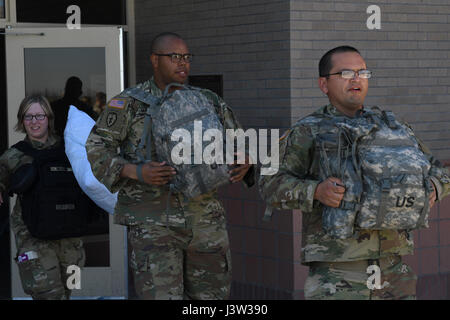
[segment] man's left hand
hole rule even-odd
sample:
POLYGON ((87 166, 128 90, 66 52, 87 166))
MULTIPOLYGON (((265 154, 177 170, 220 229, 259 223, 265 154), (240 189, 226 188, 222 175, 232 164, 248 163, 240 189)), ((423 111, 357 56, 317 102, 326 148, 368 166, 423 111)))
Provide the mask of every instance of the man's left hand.
MULTIPOLYGON (((235 162, 234 168, 229 172, 230 176, 230 180, 232 183, 236 183, 241 181, 245 176, 252 165, 250 163, 249 156, 245 154, 245 164, 236 164, 235 162)), ((236 152, 235 155, 239 155, 236 152)))

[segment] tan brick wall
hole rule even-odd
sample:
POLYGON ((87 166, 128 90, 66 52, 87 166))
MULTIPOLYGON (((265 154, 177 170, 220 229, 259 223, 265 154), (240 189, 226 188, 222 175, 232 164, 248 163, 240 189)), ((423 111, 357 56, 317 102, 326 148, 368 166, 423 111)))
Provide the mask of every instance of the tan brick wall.
POLYGON ((317 87, 318 61, 327 50, 339 45, 351 45, 360 50, 370 69, 374 71, 374 78, 370 80, 369 93, 365 105, 375 105, 392 110, 411 124, 421 139, 427 144, 438 159, 450 159, 450 20, 450 3, 445 0, 395 0, 389 1, 365 0, 323 1, 291 0, 291 76, 292 120, 295 121, 328 101, 317 87), (369 16, 366 12, 367 6, 376 4, 381 8, 381 30, 369 30, 365 24, 369 16))

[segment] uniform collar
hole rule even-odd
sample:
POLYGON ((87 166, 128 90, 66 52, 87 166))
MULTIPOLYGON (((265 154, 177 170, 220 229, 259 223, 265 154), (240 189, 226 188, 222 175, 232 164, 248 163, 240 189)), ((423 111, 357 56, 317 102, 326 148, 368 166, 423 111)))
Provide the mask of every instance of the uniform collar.
MULTIPOLYGON (((347 116, 341 112, 334 106, 331 104, 329 104, 324 107, 325 114, 326 113, 335 116, 342 116, 349 117, 347 116)), ((356 113, 356 117, 357 116, 366 112, 363 105, 363 108, 359 111, 356 113)))
POLYGON ((47 148, 56 144, 61 140, 61 138, 57 136, 51 135, 50 134, 46 142, 44 143, 34 140, 29 139, 29 138, 30 137, 26 136, 25 141, 26 141, 31 144, 34 149, 38 149, 39 150, 47 148))
POLYGON ((158 87, 155 81, 153 75, 150 80, 148 82, 148 89, 154 96, 161 97, 163 94, 162 90, 158 87))

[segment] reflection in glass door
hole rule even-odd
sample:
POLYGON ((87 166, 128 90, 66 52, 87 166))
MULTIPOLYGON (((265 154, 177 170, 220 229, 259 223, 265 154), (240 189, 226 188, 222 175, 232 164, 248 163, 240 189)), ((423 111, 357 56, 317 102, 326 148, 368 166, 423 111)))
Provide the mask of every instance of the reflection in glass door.
POLYGON ((81 98, 87 98, 94 103, 96 92, 106 92, 105 59, 105 48, 26 48, 24 53, 25 63, 25 79, 26 85, 25 90, 26 95, 38 93, 44 94, 51 102, 63 97, 65 84, 67 79, 72 76, 78 77, 83 82, 83 90, 81 98))

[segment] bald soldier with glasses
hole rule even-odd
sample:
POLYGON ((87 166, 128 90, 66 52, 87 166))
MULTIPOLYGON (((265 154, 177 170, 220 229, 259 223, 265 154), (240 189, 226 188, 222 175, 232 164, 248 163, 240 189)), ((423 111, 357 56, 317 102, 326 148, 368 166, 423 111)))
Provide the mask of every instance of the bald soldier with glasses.
MULTIPOLYGON (((126 90, 110 101, 94 127, 86 144, 87 153, 95 176, 112 192, 119 191, 118 200, 114 214, 114 223, 127 226, 131 253, 129 263, 133 276, 138 299, 225 299, 229 297, 231 281, 231 257, 226 226, 225 211, 217 196, 217 190, 212 190, 189 199, 185 199, 180 192, 173 192, 171 182, 178 172, 166 162, 157 162, 155 139, 156 121, 152 117, 148 127, 146 115, 149 104, 127 94, 126 90), (142 162, 139 158, 139 152, 144 132, 150 132, 151 140, 145 147, 145 153, 151 153, 151 161, 142 162), (120 147, 120 154, 116 151, 120 147)), ((162 97, 166 88, 170 88, 169 93, 181 88, 169 86, 174 83, 182 85, 187 82, 193 55, 189 51, 186 43, 179 35, 172 33, 164 33, 155 37, 152 43, 151 61, 154 74, 152 78, 136 87, 142 96, 162 97)), ((227 104, 218 96, 210 90, 196 88, 202 96, 203 101, 207 100, 217 116, 224 129, 238 129, 240 126, 227 104)), ((230 169, 229 183, 245 182, 248 187, 254 183, 254 167, 247 164, 240 164, 230 169)), ((167 126, 176 121, 168 118, 167 126)))

